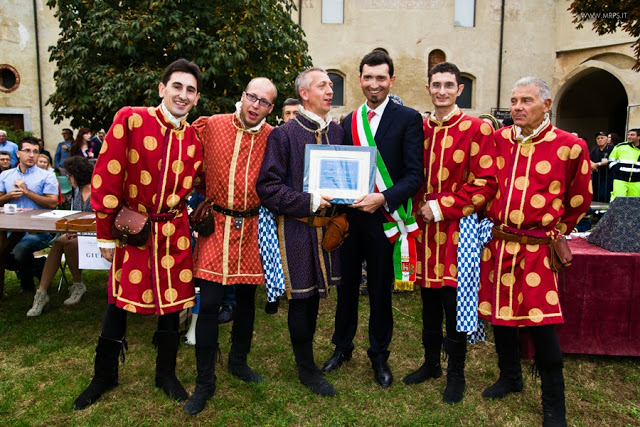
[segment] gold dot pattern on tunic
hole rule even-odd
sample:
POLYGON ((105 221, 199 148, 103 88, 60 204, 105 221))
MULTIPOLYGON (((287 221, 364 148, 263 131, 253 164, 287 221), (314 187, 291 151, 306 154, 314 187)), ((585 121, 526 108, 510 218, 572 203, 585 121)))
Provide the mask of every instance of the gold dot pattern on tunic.
POLYGON ((113 136, 117 139, 121 139, 124 135, 124 129, 122 125, 120 124, 116 124, 113 129, 113 136))
POLYGON ((448 135, 444 140, 443 144, 445 148, 450 148, 453 144, 454 140, 452 136, 450 135, 448 135))
POLYGON ((456 277, 457 275, 457 268, 455 264, 451 264, 449 268, 449 273, 451 277, 456 277))
POLYGON ((167 289, 164 293, 164 295, 165 299, 169 302, 174 302, 177 298, 177 291, 174 289, 167 289))
POLYGON ((188 176, 184 178, 183 183, 183 187, 188 190, 192 188, 193 180, 191 176, 188 176))
POLYGON ((545 226, 551 223, 554 219, 554 218, 551 214, 547 213, 543 215, 542 221, 542 225, 545 226))
POLYGON ((525 280, 528 286, 535 287, 539 286, 541 281, 540 275, 534 272, 528 273, 525 280))
POLYGON ((529 144, 525 145, 521 145, 520 152, 521 155, 527 157, 528 157, 534 153, 535 149, 536 148, 532 145, 529 144))
POLYGON ((424 148, 427 149, 428 149, 429 145, 429 143, 430 139, 428 138, 424 140, 424 148))
POLYGON ((548 291, 545 296, 545 298, 548 304, 553 305, 557 305, 559 301, 558 294, 557 292, 552 290, 553 291, 548 291))
POLYGON ((117 207, 118 205, 118 199, 116 196, 112 195, 108 195, 103 198, 103 204, 106 208, 113 209, 117 207))
POLYGON ((458 127, 460 131, 465 131, 470 128, 472 122, 470 121, 472 120, 465 120, 461 122, 458 127))
POLYGON ((187 269, 185 269, 180 272, 179 277, 181 281, 187 283, 191 281, 193 276, 192 271, 187 269))
POLYGON ((425 250, 425 255, 426 259, 429 259, 432 255, 432 250, 431 252, 430 248, 426 247, 425 250))
POLYGON ((543 160, 543 161, 538 162, 535 167, 536 171, 541 174, 543 175, 548 174, 551 170, 551 164, 547 161, 543 160))
POLYGON ((177 245, 180 250, 185 250, 189 248, 190 246, 190 239, 187 237, 186 237, 183 236, 178 239, 177 245))
POLYGON ((133 128, 137 128, 141 126, 142 126, 143 121, 142 117, 138 114, 137 113, 133 113, 128 119, 128 126, 131 131, 133 128))
POLYGON ((135 269, 130 272, 128 277, 129 281, 133 284, 138 284, 141 282, 142 278, 142 272, 139 270, 135 269))
POLYGON ((202 161, 198 161, 194 163, 194 170, 198 170, 199 168, 202 163, 202 161))
POLYGON ((589 163, 586 161, 588 160, 584 160, 581 167, 581 172, 584 176, 585 175, 588 173, 589 173, 589 163))
POLYGON ((462 163, 464 160, 465 155, 463 150, 457 149, 459 150, 455 150, 452 156, 453 160, 457 163, 462 163))
POLYGON ((156 202, 156 198, 157 194, 153 194, 152 198, 152 202, 155 206, 156 202))
POLYGON ((165 255, 161 260, 161 264, 163 268, 168 269, 172 268, 175 264, 175 260, 173 256, 169 255, 165 255))
POLYGON ((122 295, 123 289, 121 285, 119 285, 116 292, 116 296, 118 297, 122 295))
POLYGON ((119 162, 116 160, 112 160, 108 162, 107 168, 110 174, 116 175, 119 174, 121 170, 121 166, 119 162))
POLYGON ((154 300, 153 290, 148 289, 144 291, 142 295, 142 299, 144 303, 149 304, 153 302, 154 300))
POLYGON ((108 144, 106 140, 103 143, 103 144, 99 153, 100 154, 102 154, 106 152, 108 148, 108 144))
POLYGON ((511 131, 510 129, 506 128, 502 130, 501 135, 503 138, 508 139, 509 139, 511 131))
POLYGON ((511 308, 507 306, 505 306, 500 308, 499 313, 500 317, 505 318, 511 318, 513 313, 511 308))
POLYGON ((146 136, 143 140, 143 144, 146 149, 150 151, 151 151, 155 150, 158 144, 156 138, 152 136, 146 136))
POLYGON ((485 199, 484 195, 480 194, 475 194, 477 195, 472 196, 472 201, 473 205, 477 206, 482 205, 485 201, 485 199))
POLYGON ((173 207, 177 205, 180 201, 180 197, 179 196, 175 194, 172 194, 167 197, 167 204, 169 207, 173 207))
POLYGON ((95 189, 97 189, 101 187, 102 183, 102 179, 100 175, 96 174, 95 174, 92 179, 92 184, 95 189))
POLYGON ((118 269, 115 274, 116 281, 120 282, 121 280, 122 273, 122 269, 118 269))
POLYGON ((484 261, 489 261, 491 258, 491 250, 488 248, 483 248, 482 252, 481 253, 481 260, 484 261))
POLYGON ((515 181, 515 186, 517 190, 523 191, 528 187, 529 183, 529 181, 527 177, 521 176, 522 177, 518 177, 515 181))
POLYGON ((583 196, 579 195, 576 195, 572 197, 570 201, 570 205, 574 208, 578 207, 583 204, 583 200, 584 202, 583 196))
POLYGON ((539 249, 539 245, 537 244, 527 244, 526 246, 526 250, 530 252, 537 252, 539 249))
POLYGON ((437 276, 442 276, 444 273, 445 268, 443 264, 439 263, 434 266, 434 272, 436 275, 437 276))
POLYGON ((566 146, 560 146, 557 151, 557 155, 560 160, 567 161, 569 158, 570 152, 570 148, 566 146))
POLYGON ((459 232, 457 231, 455 231, 452 236, 452 240, 455 245, 458 245, 459 241, 459 232))
POLYGON ((486 123, 482 123, 480 127, 480 130, 483 135, 487 136, 492 134, 493 133, 493 129, 490 125, 486 123))
POLYGON ((156 112, 154 107, 149 107, 147 110, 147 112, 150 116, 155 117, 156 117, 156 112))
POLYGON ((189 301, 187 302, 183 305, 183 309, 187 309, 192 307, 196 304, 195 303, 194 301, 189 301))
POLYGON ((471 142, 470 147, 470 152, 471 156, 474 156, 478 154, 480 150, 479 144, 476 142, 471 142))
POLYGON ((518 292, 517 300, 519 304, 523 304, 522 303, 524 299, 524 296, 522 292, 520 292, 519 294, 518 292))
POLYGON ((494 283, 494 270, 491 270, 489 273, 489 281, 492 283, 494 283))
POLYGON ((589 181, 588 188, 588 190, 589 194, 593 194, 593 188, 592 181, 589 181))
POLYGON ((150 184, 152 179, 151 175, 148 171, 144 170, 140 172, 140 180, 141 184, 145 185, 149 185, 150 184))
POLYGON ((158 162, 157 169, 158 167, 158 171, 162 171, 162 160, 161 158, 158 162))
POLYGON ((545 206, 546 202, 546 200, 543 196, 539 194, 536 194, 531 197, 530 202, 531 206, 537 209, 539 209, 545 206))
POLYGON ((173 235, 175 233, 176 227, 172 223, 168 222, 162 226, 162 232, 165 237, 169 237, 173 235))
POLYGON ((130 256, 129 253, 130 252, 125 252, 124 258, 123 260, 123 264, 127 262, 128 261, 130 256))
POLYGON ((551 206, 556 210, 560 210, 563 204, 561 199, 557 198, 553 200, 551 206))
POLYGON ((485 169, 491 167, 493 164, 493 160, 491 156, 487 155, 483 155, 480 159, 480 161, 479 163, 481 167, 485 169))
POLYGON ((518 210, 514 210, 509 213, 509 220, 515 224, 519 225, 520 224, 524 221, 524 215, 522 211, 518 210))
POLYGON ((505 249, 508 253, 512 255, 516 253, 520 250, 520 243, 510 241, 505 244, 505 249))
POLYGON ((449 171, 447 168, 443 167, 438 173, 438 179, 442 181, 446 180, 449 176, 449 171))
POLYGON ((474 205, 466 205, 462 208, 462 212, 464 216, 467 216, 472 214, 475 210, 476 209, 472 206, 474 205))
POLYGON ((505 286, 511 287, 515 283, 515 279, 514 275, 510 273, 505 273, 507 274, 502 275, 501 279, 501 283, 505 286))
POLYGON ((570 158, 573 160, 578 158, 582 152, 582 149, 580 145, 578 144, 574 144, 571 149, 570 154, 570 158))
POLYGON ((135 184, 130 184, 129 187, 129 195, 132 199, 136 197, 137 197, 138 192, 137 187, 135 184))
POLYGON ((504 157, 500 156, 499 155, 496 159, 496 164, 498 169, 501 170, 503 169, 505 165, 505 161, 504 157))
POLYGON ((184 162, 183 162, 180 160, 175 160, 172 164, 172 170, 174 173, 179 174, 183 172, 184 170, 184 162))
POLYGON ((549 192, 552 194, 556 195, 560 193, 561 185, 560 181, 554 180, 549 185, 549 192))
POLYGON ((446 196, 441 199, 441 201, 442 205, 446 207, 450 207, 454 205, 455 201, 454 197, 452 196, 446 196))
POLYGON ((136 149, 131 149, 128 154, 128 159, 131 164, 136 164, 139 160, 139 154, 136 149))
POLYGON ((545 268, 550 269, 549 258, 550 257, 545 256, 543 260, 543 264, 545 268))
POLYGON ((193 158, 195 154, 196 150, 196 146, 194 145, 192 145, 187 148, 187 155, 191 158, 193 158))
POLYGON ((483 313, 487 314, 491 313, 492 309, 492 306, 490 302, 484 301, 479 304, 479 311, 483 313))
POLYGON ((138 211, 142 213, 147 213, 147 211, 146 207, 142 204, 138 204, 138 211))
MULTIPOLYGON (((556 227, 560 233, 565 234, 566 230, 567 230, 567 226, 565 223, 559 222, 556 226, 556 227)), ((581 219, 578 219, 578 223, 579 221, 581 219)))
POLYGON ((132 313, 136 313, 137 312, 136 307, 132 304, 126 304, 123 308, 124 310, 132 313))
POLYGON ((544 140, 549 142, 555 140, 557 136, 558 135, 554 132, 552 131, 546 134, 544 140))
POLYGON ((544 318, 543 313, 540 309, 536 308, 533 308, 529 310, 529 316, 531 321, 537 323, 541 322, 544 318))
POLYGON ((442 232, 437 232, 435 235, 435 239, 437 243, 442 245, 443 244, 445 243, 447 238, 446 233, 442 232))

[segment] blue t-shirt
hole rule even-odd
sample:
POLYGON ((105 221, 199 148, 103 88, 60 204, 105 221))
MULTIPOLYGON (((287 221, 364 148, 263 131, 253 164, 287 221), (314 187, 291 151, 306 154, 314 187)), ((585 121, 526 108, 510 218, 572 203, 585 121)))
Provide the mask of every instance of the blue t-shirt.
MULTIPOLYGON (((18 188, 14 184, 15 180, 20 179, 24 181, 29 190, 39 195, 46 195, 53 194, 58 195, 59 191, 59 184, 54 174, 48 171, 42 169, 34 165, 23 174, 19 167, 13 168, 5 171, 0 174, 0 193, 7 193, 18 188)), ((45 209, 45 207, 38 205, 24 194, 20 198, 11 200, 9 203, 16 204, 18 208, 22 208, 45 209)))
POLYGON ((11 157, 11 167, 12 167, 16 166, 17 162, 17 155, 18 147, 15 143, 8 140, 3 144, 0 144, 0 151, 5 151, 10 153, 11 157))

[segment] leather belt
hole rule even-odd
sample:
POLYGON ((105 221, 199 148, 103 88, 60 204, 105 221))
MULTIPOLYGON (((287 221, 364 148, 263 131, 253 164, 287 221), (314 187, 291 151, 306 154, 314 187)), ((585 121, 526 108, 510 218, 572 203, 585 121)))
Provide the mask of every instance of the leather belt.
POLYGON ((247 218, 257 216, 259 213, 259 207, 254 208, 243 211, 239 211, 228 209, 216 204, 212 204, 211 207, 212 209, 225 215, 237 218, 247 218))
POLYGON ((502 240, 520 243, 533 245, 538 244, 546 245, 550 244, 551 240, 552 239, 548 237, 544 238, 538 238, 524 235, 520 235, 506 232, 495 226, 492 229, 492 233, 494 237, 502 240))
POLYGON ((176 212, 154 213, 149 213, 148 216, 151 221, 156 222, 167 222, 172 220, 181 215, 181 211, 174 211, 176 212))

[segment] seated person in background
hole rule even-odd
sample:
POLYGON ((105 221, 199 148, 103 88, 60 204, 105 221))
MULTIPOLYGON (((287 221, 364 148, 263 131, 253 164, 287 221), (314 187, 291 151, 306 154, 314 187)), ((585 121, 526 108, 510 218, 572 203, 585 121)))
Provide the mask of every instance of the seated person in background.
MULTIPOLYGON (((78 266, 78 242, 76 233, 65 233, 56 239, 47 258, 40 281, 39 287, 35 295, 32 308, 27 313, 28 317, 39 316, 49 301, 47 290, 60 265, 63 252, 73 277, 73 283, 69 289, 70 297, 64 301, 64 305, 72 305, 78 303, 86 291, 86 287, 82 282, 82 273, 78 266)), ((64 165, 73 189, 73 196, 71 206, 71 210, 88 211, 93 211, 90 203, 91 185, 91 179, 93 171, 93 166, 85 157, 76 156, 67 158, 64 165)))
POLYGON ((42 169, 51 172, 55 171, 51 167, 51 165, 50 160, 48 156, 44 154, 39 154, 36 164, 38 167, 42 169))
POLYGON ((11 168, 11 154, 7 151, 0 151, 0 172, 2 172, 11 168))
MULTIPOLYGON (((39 153, 39 147, 37 139, 30 136, 25 136, 18 145, 18 154, 19 162, 18 167, 0 173, 0 207, 8 203, 16 204, 18 208, 47 209, 54 209, 58 202, 58 194, 59 188, 57 180, 54 175, 37 167, 36 163, 39 153)), ((0 250, 0 256, 4 258, 7 266, 15 265, 20 277, 21 292, 34 292, 34 276, 40 277, 45 260, 38 259, 37 263, 33 256, 34 252, 44 249, 53 237, 53 233, 40 233, 36 234, 12 232, 3 246, 0 250)))

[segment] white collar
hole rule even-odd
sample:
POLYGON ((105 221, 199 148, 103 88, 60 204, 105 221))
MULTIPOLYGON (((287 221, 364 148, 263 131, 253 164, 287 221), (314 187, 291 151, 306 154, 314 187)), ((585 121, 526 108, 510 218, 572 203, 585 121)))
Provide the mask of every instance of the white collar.
POLYGON ((390 100, 391 99, 387 96, 384 102, 374 109, 370 108, 366 102, 365 103, 367 111, 367 112, 374 111, 376 115, 382 117, 383 114, 390 100))
POLYGON ((163 113, 165 116, 165 118, 175 126, 175 128, 180 128, 181 124, 181 123, 187 116, 187 114, 181 117, 176 118, 176 117, 172 115, 166 107, 163 100, 161 104, 161 108, 163 113))
POLYGON ((439 122, 434 112, 430 115, 433 121, 440 125, 444 123, 452 117, 459 111, 459 107, 455 103, 454 105, 454 109, 449 113, 445 116, 444 115, 443 119, 439 122))
POLYGON ((242 120, 240 115, 240 111, 242 106, 242 101, 238 101, 235 105, 236 109, 235 114, 239 122, 242 124, 243 130, 249 133, 255 133, 259 132, 261 128, 264 124, 266 121, 266 117, 257 125, 251 128, 246 128, 245 124, 242 120))
POLYGON ((319 130, 321 131, 328 127, 332 120, 330 113, 323 119, 323 118, 310 111, 305 109, 301 104, 299 107, 299 113, 306 118, 311 121, 319 125, 319 130))
POLYGON ((524 143, 536 136, 541 130, 549 124, 550 120, 549 113, 545 113, 544 119, 540 125, 535 129, 533 131, 529 136, 523 136, 521 127, 514 124, 515 135, 515 139, 520 140, 520 142, 524 143))

